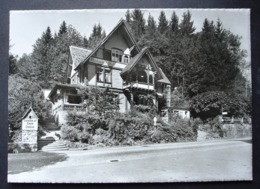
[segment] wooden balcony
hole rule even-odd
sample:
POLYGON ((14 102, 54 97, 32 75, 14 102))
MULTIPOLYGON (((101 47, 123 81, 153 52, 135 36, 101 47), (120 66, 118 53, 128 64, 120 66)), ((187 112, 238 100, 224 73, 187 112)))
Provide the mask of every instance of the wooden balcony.
POLYGON ((87 109, 83 107, 83 104, 64 104, 63 106, 63 110, 68 111, 75 111, 73 110, 80 111, 84 111, 87 109))
POLYGON ((82 105, 84 104, 61 104, 53 108, 53 113, 56 113, 58 111, 75 111, 73 110, 78 111, 82 111, 80 112, 86 111, 86 108, 82 105))
POLYGON ((123 89, 129 88, 130 87, 139 89, 154 90, 154 86, 152 85, 150 85, 146 83, 139 83, 135 82, 135 83, 128 84, 124 84, 123 87, 123 89))

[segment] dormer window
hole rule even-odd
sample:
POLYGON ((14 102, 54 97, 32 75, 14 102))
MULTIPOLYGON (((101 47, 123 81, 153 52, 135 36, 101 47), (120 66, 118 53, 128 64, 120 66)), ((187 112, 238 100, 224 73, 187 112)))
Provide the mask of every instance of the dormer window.
POLYGON ((111 51, 111 60, 117 62, 122 62, 123 51, 122 50, 113 48, 111 51))

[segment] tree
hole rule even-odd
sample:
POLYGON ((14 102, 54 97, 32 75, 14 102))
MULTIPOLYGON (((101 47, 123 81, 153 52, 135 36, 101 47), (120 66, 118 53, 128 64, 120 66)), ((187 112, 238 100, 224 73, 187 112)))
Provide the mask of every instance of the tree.
POLYGON ((14 55, 10 54, 9 57, 9 75, 16 74, 18 70, 17 63, 17 59, 14 55))
POLYGON ((41 91, 41 87, 37 84, 21 77, 17 75, 10 75, 8 81, 8 117, 9 124, 12 130, 13 129, 17 129, 21 127, 21 123, 22 117, 26 110, 31 106, 32 106, 39 119, 39 123, 42 123, 45 118, 48 117, 50 109, 50 105, 44 98, 43 92, 41 91))
POLYGON ((94 49, 102 40, 103 39, 106 37, 106 33, 105 32, 100 24, 96 25, 96 23, 93 27, 92 32, 89 38, 88 43, 88 47, 92 49, 94 49))
POLYGON ((131 16, 132 22, 131 20, 130 24, 134 37, 138 42, 141 37, 145 32, 145 24, 144 13, 139 9, 135 9, 131 12, 131 16))
POLYGON ((162 34, 164 34, 168 32, 168 22, 166 18, 165 13, 164 11, 161 11, 158 19, 159 20, 158 25, 158 31, 162 34))
POLYGON ((109 115, 109 114, 113 113, 118 112, 119 108, 119 98, 114 93, 109 90, 109 88, 105 88, 105 89, 94 86, 85 86, 87 87, 82 87, 78 89, 77 90, 78 94, 82 97, 82 99, 86 101, 86 105, 87 109, 91 110, 91 112, 97 112, 99 116, 109 115))
POLYGON ((83 43, 84 45, 82 46, 87 47, 89 46, 89 44, 88 39, 84 36, 83 39, 83 43))
POLYGON ((125 18, 126 21, 129 25, 131 21, 131 16, 129 8, 126 12, 125 17, 125 18))
POLYGON ((152 14, 149 14, 147 22, 146 33, 149 33, 150 35, 156 31, 157 29, 156 25, 156 21, 154 20, 153 16, 150 15, 152 14))
POLYGON ((205 120, 209 118, 213 118, 219 115, 221 115, 222 111, 226 111, 230 115, 237 117, 244 116, 250 114, 250 105, 249 101, 242 96, 238 94, 224 93, 226 92, 220 91, 210 91, 208 92, 202 93, 198 95, 193 97, 191 103, 191 112, 194 117, 199 117, 204 120, 205 120))
POLYGON ((42 34, 41 38, 37 39, 35 44, 33 46, 32 61, 35 66, 36 64, 36 69, 33 69, 33 75, 37 76, 36 77, 36 79, 42 87, 48 87, 49 85, 49 75, 51 67, 51 63, 53 63, 48 60, 48 54, 50 47, 52 44, 53 40, 51 32, 50 27, 47 27, 46 31, 42 34))
POLYGON ((171 34, 177 34, 179 30, 179 19, 175 12, 175 10, 172 14, 170 24, 170 28, 171 34))
POLYGON ((68 59, 69 47, 69 46, 73 45, 78 46, 84 46, 84 39, 81 35, 73 26, 69 25, 67 28, 67 32, 61 35, 56 38, 48 53, 48 58, 50 62, 52 62, 49 76, 49 80, 63 83, 66 82, 66 68, 68 59))
POLYGON ((179 26, 181 34, 184 36, 188 36, 194 33, 195 29, 195 27, 193 25, 193 21, 191 21, 191 14, 188 10, 187 12, 183 13, 182 20, 179 26))
POLYGON ((58 34, 58 36, 60 36, 66 33, 67 33, 67 26, 65 21, 64 20, 60 26, 58 34))
POLYGON ((198 43, 197 47, 199 48, 198 55, 196 59, 197 63, 195 64, 199 66, 200 73, 194 73, 189 75, 193 78, 191 83, 196 83, 197 87, 190 88, 189 94, 191 96, 208 91, 228 91, 233 85, 236 77, 239 72, 239 66, 241 62, 245 56, 244 52, 240 50, 240 37, 233 35, 229 30, 220 30, 221 26, 220 24, 216 27, 213 22, 210 22, 206 19, 205 19, 202 30, 198 37, 198 43))

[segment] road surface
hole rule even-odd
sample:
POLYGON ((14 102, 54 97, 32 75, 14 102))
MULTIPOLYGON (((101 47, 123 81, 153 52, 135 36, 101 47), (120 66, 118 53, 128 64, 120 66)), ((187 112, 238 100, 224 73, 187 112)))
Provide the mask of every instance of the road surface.
POLYGON ((21 182, 74 183, 89 183, 142 182, 165 182, 198 181, 213 181, 236 180, 252 180, 252 143, 245 141, 226 140, 222 141, 194 142, 167 144, 162 144, 127 147, 119 147, 100 149, 81 151, 62 151, 69 157, 66 161, 43 167, 30 172, 25 172, 17 174, 8 174, 8 182, 21 182))

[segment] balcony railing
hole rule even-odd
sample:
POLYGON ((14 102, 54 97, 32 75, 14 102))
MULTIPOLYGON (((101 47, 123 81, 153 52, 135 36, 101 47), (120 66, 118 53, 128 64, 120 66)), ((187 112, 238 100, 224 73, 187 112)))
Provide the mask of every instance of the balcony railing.
POLYGON ((87 109, 83 107, 83 104, 64 104, 62 105, 63 104, 59 105, 53 108, 53 113, 56 113, 58 111, 75 111, 73 110, 80 111, 84 111, 87 109))
POLYGON ((143 89, 154 90, 154 86, 152 85, 147 84, 143 83, 139 83, 135 82, 137 83, 125 84, 123 86, 124 89, 130 87, 138 88, 143 89))
POLYGON ((76 110, 77 111, 84 111, 87 109, 85 108, 84 108, 82 104, 64 104, 63 106, 63 110, 70 111, 76 110))

